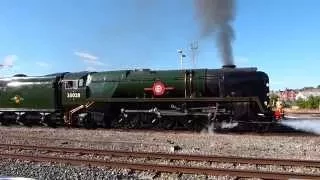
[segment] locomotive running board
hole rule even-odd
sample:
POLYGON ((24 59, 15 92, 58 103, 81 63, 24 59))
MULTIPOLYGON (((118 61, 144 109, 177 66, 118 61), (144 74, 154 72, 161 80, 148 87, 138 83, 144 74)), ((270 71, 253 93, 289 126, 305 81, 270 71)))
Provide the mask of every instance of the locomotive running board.
POLYGON ((213 97, 215 98, 209 97, 200 97, 198 98, 89 98, 90 101, 101 102, 124 102, 122 103, 137 102, 141 103, 146 102, 144 103, 151 102, 199 102, 256 102, 261 112, 267 112, 263 107, 258 98, 259 97, 213 97))

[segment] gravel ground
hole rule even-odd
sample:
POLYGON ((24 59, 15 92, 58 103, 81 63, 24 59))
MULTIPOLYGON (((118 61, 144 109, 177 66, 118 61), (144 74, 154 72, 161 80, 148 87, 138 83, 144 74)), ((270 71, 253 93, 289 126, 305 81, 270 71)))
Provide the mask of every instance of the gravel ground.
POLYGON ((56 146, 67 147, 78 147, 104 149, 122 149, 140 151, 172 152, 174 146, 178 146, 180 150, 176 152, 186 153, 201 154, 228 155, 250 157, 290 158, 301 159, 315 159, 320 160, 320 137, 280 136, 239 135, 204 133, 180 133, 142 132, 124 132, 109 130, 78 130, 39 128, 31 128, 18 127, 20 128, 0 127, 0 143, 30 144, 31 145, 36 144, 56 146), (34 138, 29 139, 30 136, 34 138), (40 138, 46 138, 44 140, 40 138))
MULTIPOLYGON (((206 133, 183 133, 137 132, 125 132, 109 130, 73 130, 61 128, 55 129, 44 128, 4 127, 0 127, 0 143, 28 144, 32 145, 37 144, 54 146, 108 149, 162 152, 173 152, 174 146, 179 147, 177 152, 199 154, 226 155, 252 157, 287 158, 300 159, 320 160, 320 137, 298 137, 246 135, 233 135, 206 133)), ((47 166, 42 164, 28 163, 21 163, 17 166, 17 162, 9 161, 2 161, 0 171, 2 175, 35 177, 38 179, 44 179, 52 177, 51 172, 54 172, 64 179, 64 171, 71 175, 75 179, 85 179, 89 176, 94 179, 105 179, 104 177, 115 179, 123 179, 122 176, 128 179, 209 179, 206 176, 184 175, 175 175, 162 173, 159 175, 149 172, 131 173, 121 170, 118 171, 113 169, 104 170, 99 168, 95 169, 84 167, 63 166, 59 165, 51 166, 47 166), (79 171, 83 174, 78 176, 79 171), (23 168, 31 170, 24 170, 23 168)), ((319 168, 313 169, 284 167, 260 166, 259 167, 247 165, 245 168, 253 169, 287 171, 304 172, 320 174, 319 168)), ((230 167, 234 168, 234 164, 211 164, 212 167, 230 167)), ((233 179, 229 177, 209 177, 210 179, 233 179)), ((243 166, 236 166, 236 168, 244 168, 243 166)))
POLYGON ((0 166, 0 174, 6 176, 25 177, 44 180, 47 179, 78 179, 76 180, 83 179, 87 180, 92 179, 124 179, 122 180, 131 179, 180 179, 184 180, 209 179, 216 180, 214 179, 229 180, 236 179, 236 177, 222 176, 210 176, 200 175, 178 174, 158 173, 154 172, 134 171, 127 169, 110 169, 102 167, 98 167, 72 166, 60 164, 50 163, 38 163, 15 160, 1 159, 0 166))

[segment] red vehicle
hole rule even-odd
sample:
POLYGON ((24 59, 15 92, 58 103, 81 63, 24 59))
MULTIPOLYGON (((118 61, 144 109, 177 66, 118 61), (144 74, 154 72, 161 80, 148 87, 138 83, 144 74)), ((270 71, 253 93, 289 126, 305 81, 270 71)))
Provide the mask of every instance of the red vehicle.
POLYGON ((280 108, 277 108, 274 113, 275 118, 276 120, 280 120, 284 119, 284 110, 281 106, 280 108))

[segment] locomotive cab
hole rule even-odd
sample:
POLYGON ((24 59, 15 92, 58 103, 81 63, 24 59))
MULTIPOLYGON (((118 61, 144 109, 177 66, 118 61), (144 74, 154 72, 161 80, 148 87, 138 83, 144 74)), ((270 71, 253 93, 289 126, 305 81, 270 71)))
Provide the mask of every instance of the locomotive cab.
POLYGON ((82 104, 86 102, 87 94, 87 88, 86 84, 88 72, 82 72, 78 73, 72 73, 66 74, 63 80, 62 81, 62 91, 61 89, 62 95, 62 104, 66 106, 71 106, 78 105, 82 104))

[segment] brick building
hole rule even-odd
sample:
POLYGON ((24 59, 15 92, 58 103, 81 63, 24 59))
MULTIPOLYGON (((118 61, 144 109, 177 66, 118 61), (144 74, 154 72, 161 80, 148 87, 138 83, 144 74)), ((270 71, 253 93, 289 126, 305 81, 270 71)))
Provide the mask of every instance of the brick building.
POLYGON ((296 100, 297 92, 295 90, 291 89, 285 89, 284 91, 280 91, 279 96, 280 96, 280 100, 285 101, 294 101, 296 100))

